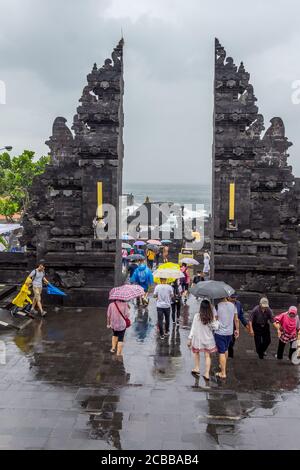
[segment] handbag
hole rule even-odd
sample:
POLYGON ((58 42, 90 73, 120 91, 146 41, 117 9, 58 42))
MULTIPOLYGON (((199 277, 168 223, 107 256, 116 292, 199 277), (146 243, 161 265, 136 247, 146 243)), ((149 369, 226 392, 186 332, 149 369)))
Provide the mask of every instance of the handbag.
POLYGON ((125 322, 126 326, 126 329, 130 327, 131 325, 131 320, 127 317, 124 316, 118 306, 116 302, 114 302, 115 306, 116 306, 118 311, 123 318, 125 322))
POLYGON ((216 320, 215 318, 211 324, 211 329, 214 331, 218 331, 219 327, 220 329, 220 324, 219 320, 216 320))

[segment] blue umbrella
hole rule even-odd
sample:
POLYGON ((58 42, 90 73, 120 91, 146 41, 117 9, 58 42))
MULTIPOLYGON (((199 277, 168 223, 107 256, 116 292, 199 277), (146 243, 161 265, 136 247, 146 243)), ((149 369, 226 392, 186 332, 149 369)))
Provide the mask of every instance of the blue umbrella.
POLYGON ((161 243, 164 244, 170 244, 173 242, 170 240, 162 240, 161 243))
POLYGON ((137 241, 133 244, 136 246, 143 246, 147 244, 143 241, 137 241))
POLYGON ((48 282, 47 288, 47 292, 50 296, 51 295, 65 296, 68 295, 56 287, 49 283, 48 282))

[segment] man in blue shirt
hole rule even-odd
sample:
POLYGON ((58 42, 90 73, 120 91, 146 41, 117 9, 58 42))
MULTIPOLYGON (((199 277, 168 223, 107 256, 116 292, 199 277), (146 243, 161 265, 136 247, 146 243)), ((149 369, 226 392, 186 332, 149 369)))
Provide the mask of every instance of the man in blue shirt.
MULTIPOLYGON (((238 314, 238 318, 239 320, 246 329, 248 329, 248 321, 245 319, 244 312, 241 302, 237 299, 237 294, 233 294, 227 299, 235 305, 238 314)), ((228 357, 233 358, 234 356, 235 335, 233 333, 232 339, 229 346, 228 353, 228 357)))

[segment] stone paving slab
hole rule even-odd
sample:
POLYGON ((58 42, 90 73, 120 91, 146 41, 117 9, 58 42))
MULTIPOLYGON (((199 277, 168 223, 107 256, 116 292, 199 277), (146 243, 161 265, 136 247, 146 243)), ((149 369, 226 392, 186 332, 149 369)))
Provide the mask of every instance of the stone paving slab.
MULTIPOLYGON (((159 340, 156 333, 156 310, 152 299, 148 314, 138 311, 134 311, 132 327, 127 331, 123 359, 110 354, 110 334, 105 325, 105 311, 88 309, 75 312, 71 309, 50 312, 45 320, 35 320, 22 332, 8 331, 0 337, 5 341, 7 353, 6 364, 0 366, 0 449, 143 449, 147 450, 252 449, 300 448, 298 437, 300 400, 299 393, 300 370, 285 360, 279 365, 274 357, 277 341, 274 335, 268 356, 262 362, 256 357, 253 341, 243 330, 236 344, 235 358, 229 361, 228 379, 224 384, 212 379, 209 388, 202 379, 194 379, 190 372, 193 365, 192 356, 186 345, 191 320, 198 307, 195 301, 185 307, 182 318, 185 328, 173 329, 169 339, 159 340)), ((214 357, 212 373, 217 370, 217 361, 214 357)))

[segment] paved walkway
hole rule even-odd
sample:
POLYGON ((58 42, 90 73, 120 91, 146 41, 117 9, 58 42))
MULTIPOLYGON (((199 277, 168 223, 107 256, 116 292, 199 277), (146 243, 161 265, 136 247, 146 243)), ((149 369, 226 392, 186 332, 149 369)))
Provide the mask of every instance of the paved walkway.
POLYGON ((213 380, 207 389, 204 382, 195 380, 191 375, 192 357, 186 345, 190 321, 197 308, 196 301, 185 307, 180 328, 174 329, 170 338, 163 341, 157 339, 155 324, 156 315, 154 303, 151 299, 149 313, 135 312, 133 326, 128 330, 123 360, 110 354, 110 334, 106 327, 105 310, 57 310, 49 313, 46 320, 33 322, 21 332, 0 330, 0 338, 6 345, 6 365, 1 364, 5 354, 0 352, 0 449, 189 449, 299 449, 300 398, 299 393, 300 369, 286 361, 278 363, 274 357, 277 342, 274 336, 267 359, 259 362, 254 351, 253 340, 243 330, 236 346, 236 357, 229 362, 228 382, 220 385, 213 380))

